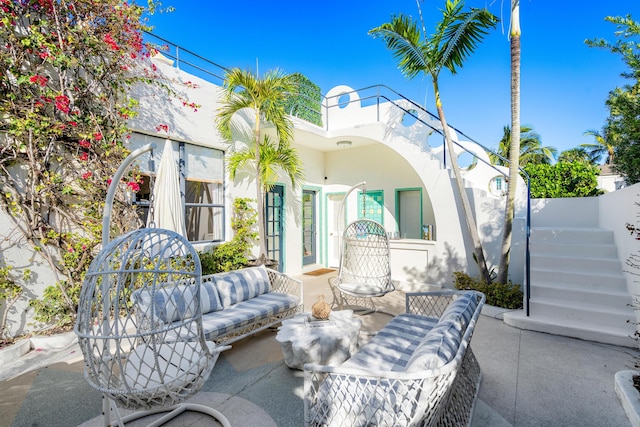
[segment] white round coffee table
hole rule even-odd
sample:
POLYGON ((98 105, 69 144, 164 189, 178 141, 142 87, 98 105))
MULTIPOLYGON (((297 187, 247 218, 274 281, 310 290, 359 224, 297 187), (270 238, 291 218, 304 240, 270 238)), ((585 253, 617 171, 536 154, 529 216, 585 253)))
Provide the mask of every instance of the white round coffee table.
POLYGON ((305 363, 312 363, 337 366, 349 358, 357 351, 358 337, 362 321, 358 318, 353 318, 353 310, 343 310, 339 311, 332 311, 328 321, 310 321, 311 313, 304 313, 283 321, 275 339, 280 343, 286 365, 293 368, 302 370, 305 363))

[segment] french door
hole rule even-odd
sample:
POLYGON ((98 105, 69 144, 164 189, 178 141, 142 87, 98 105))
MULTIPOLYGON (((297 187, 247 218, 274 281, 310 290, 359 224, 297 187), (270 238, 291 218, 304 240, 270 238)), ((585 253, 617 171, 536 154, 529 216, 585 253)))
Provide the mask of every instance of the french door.
POLYGON ((265 222, 266 236, 267 258, 278 261, 278 271, 283 272, 284 256, 283 252, 284 244, 284 186, 280 185, 275 185, 266 193, 265 208, 265 222))

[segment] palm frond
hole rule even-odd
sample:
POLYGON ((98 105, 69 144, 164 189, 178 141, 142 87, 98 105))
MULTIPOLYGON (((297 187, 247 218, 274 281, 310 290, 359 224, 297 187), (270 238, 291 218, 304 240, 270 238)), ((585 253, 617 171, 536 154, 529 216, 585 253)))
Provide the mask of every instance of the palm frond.
POLYGON ((388 49, 392 51, 393 56, 398 60, 398 67, 403 74, 409 78, 413 78, 422 71, 430 73, 432 69, 429 59, 429 55, 420 39, 420 34, 416 22, 410 17, 401 14, 392 16, 391 22, 382 24, 378 27, 371 29, 368 34, 374 37, 383 39, 388 49))
POLYGON ((462 66, 467 57, 472 54, 489 30, 495 28, 498 22, 498 18, 485 9, 478 9, 472 8, 470 12, 465 13, 461 13, 457 10, 455 21, 442 28, 443 34, 442 38, 445 42, 440 59, 440 65, 445 67, 450 70, 452 74, 456 74, 458 67, 462 66))

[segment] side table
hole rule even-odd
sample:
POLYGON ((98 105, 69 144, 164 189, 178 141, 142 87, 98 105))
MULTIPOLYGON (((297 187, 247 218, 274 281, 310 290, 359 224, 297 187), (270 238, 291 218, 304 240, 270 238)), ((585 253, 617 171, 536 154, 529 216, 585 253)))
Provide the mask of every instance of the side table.
POLYGON ((314 363, 326 365, 339 365, 357 351, 358 337, 362 321, 358 318, 354 318, 352 310, 331 311, 328 321, 310 321, 311 313, 304 313, 283 321, 275 339, 280 343, 286 365, 292 368, 302 370, 305 363, 314 363))

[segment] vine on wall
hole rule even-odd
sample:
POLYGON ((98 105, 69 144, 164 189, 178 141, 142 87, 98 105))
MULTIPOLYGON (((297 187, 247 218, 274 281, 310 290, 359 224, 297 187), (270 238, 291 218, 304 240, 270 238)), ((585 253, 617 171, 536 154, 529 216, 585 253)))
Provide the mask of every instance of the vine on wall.
POLYGON ((300 73, 292 73, 291 76, 298 86, 298 93, 294 96, 290 98, 285 107, 288 112, 292 115, 322 127, 321 101, 322 97, 319 86, 316 85, 304 75, 300 73))

